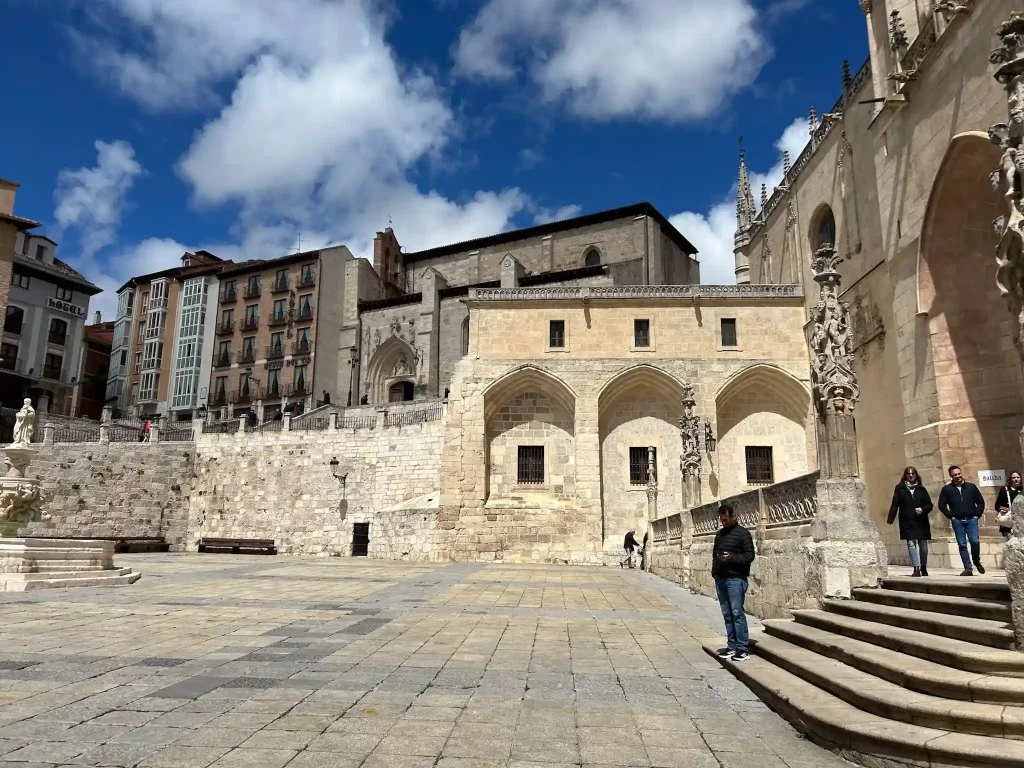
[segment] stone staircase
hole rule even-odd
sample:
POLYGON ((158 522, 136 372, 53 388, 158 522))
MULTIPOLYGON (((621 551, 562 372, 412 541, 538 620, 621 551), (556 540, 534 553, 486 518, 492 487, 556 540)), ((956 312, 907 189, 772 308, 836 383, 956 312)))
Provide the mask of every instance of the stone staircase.
POLYGON ((51 588, 117 586, 133 584, 141 578, 141 574, 126 568, 115 567, 113 561, 114 542, 109 540, 49 539, 30 538, 0 538, 0 592, 17 592, 51 588))
MULTIPOLYGON (((852 600, 828 600, 820 610, 795 611, 793 620, 764 620, 765 632, 751 638, 752 657, 743 663, 721 662, 768 704, 813 739, 864 765, 899 768, 927 766, 1024 766, 1024 654, 1016 651, 1010 612, 1010 591, 1004 578, 914 577, 887 578, 880 589, 856 589, 852 600)), ((709 654, 725 643, 720 639, 703 641, 709 654)))

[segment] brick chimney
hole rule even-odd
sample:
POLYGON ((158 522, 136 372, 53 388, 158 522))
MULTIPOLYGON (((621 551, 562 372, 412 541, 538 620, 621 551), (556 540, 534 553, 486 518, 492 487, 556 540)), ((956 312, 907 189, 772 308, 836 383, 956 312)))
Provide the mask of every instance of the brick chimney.
POLYGON ((4 214, 13 215, 14 206, 16 191, 20 185, 15 182, 3 179, 0 179, 0 214, 4 214))

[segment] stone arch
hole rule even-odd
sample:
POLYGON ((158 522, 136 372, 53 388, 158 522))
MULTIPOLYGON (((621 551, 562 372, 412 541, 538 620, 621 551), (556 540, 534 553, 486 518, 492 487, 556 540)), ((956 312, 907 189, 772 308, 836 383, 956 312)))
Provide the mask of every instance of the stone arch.
POLYGON ((828 243, 838 250, 836 220, 832 208, 826 203, 821 203, 811 217, 811 224, 808 235, 812 255, 823 245, 828 243))
POLYGON ((630 470, 630 448, 643 461, 646 447, 653 446, 657 450, 658 516, 681 510, 683 505, 680 463, 681 443, 678 424, 682 411, 683 383, 659 367, 645 363, 631 366, 616 373, 605 382, 598 395, 598 427, 600 447, 600 468, 604 551, 610 553, 620 550, 624 533, 633 528, 641 538, 647 527, 647 482, 632 482, 630 470))
POLYGON ((526 492, 540 492, 561 500, 571 500, 575 494, 575 420, 576 394, 559 377, 529 364, 518 368, 495 380, 483 393, 484 408, 486 468, 486 498, 503 497, 526 492), (542 447, 544 455, 544 476, 542 482, 525 485, 518 482, 518 459, 520 446, 542 447))
POLYGON ((727 496, 747 488, 747 448, 770 449, 774 471, 774 483, 807 473, 812 465, 814 432, 811 394, 807 385, 788 372, 776 366, 760 363, 746 367, 730 377, 715 394, 715 407, 718 444, 715 457, 719 496, 727 496))
POLYGON ((379 345, 367 368, 368 393, 371 404, 383 404, 387 402, 389 386, 399 379, 408 379, 416 374, 416 354, 409 344, 395 334, 379 345))
POLYGON ((599 249, 595 246, 590 246, 584 252, 582 261, 584 267, 600 266, 602 263, 602 255, 599 249))
POLYGON ((914 454, 930 457, 919 469, 931 471, 928 481, 945 480, 943 467, 954 462, 962 466, 966 478, 987 467, 1012 467, 1020 463, 1019 428, 1024 413, 1020 359, 1013 343, 1013 319, 995 283, 997 238, 991 222, 1006 212, 1004 199, 990 184, 990 174, 999 167, 1000 151, 982 132, 966 132, 953 137, 940 164, 930 192, 922 227, 918 260, 919 343, 913 364, 918 372, 916 389, 935 393, 930 397, 914 396, 908 410, 916 416, 927 409, 931 417, 920 421, 934 426, 915 432, 914 454))

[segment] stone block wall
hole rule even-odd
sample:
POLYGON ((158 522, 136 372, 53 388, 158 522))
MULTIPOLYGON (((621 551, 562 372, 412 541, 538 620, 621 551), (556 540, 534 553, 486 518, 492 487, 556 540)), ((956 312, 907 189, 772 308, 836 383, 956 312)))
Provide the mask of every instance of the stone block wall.
POLYGON ((503 406, 487 424, 490 442, 489 493, 496 496, 544 490, 556 498, 571 499, 575 493, 575 456, 573 436, 573 416, 540 392, 526 392, 503 406), (518 449, 520 445, 541 446, 544 450, 544 474, 543 483, 524 485, 518 483, 518 449))
POLYGON ((53 519, 48 524, 36 523, 29 526, 28 533, 73 536, 163 536, 174 549, 181 549, 185 543, 189 498, 193 488, 195 447, 192 443, 58 443, 53 445, 41 445, 29 469, 30 476, 40 479, 48 497, 46 509, 53 519))

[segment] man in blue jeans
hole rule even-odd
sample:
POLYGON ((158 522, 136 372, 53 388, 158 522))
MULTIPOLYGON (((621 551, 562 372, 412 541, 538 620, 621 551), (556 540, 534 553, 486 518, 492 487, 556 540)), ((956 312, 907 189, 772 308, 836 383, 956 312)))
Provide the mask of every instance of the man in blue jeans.
POLYGON ((950 520, 957 542, 964 569, 960 576, 973 576, 972 561, 980 574, 985 574, 985 569, 980 561, 979 520, 985 510, 985 502, 977 486, 964 480, 960 466, 952 465, 948 470, 951 482, 940 491, 938 506, 940 511, 950 520), (967 546, 968 540, 970 544, 970 554, 967 546))
POLYGON ((718 650, 717 655, 721 658, 740 662, 748 659, 748 628, 743 604, 748 584, 750 567, 755 557, 754 546, 750 532, 739 524, 733 507, 727 503, 718 507, 721 526, 715 537, 712 558, 712 573, 726 628, 727 647, 718 650))

